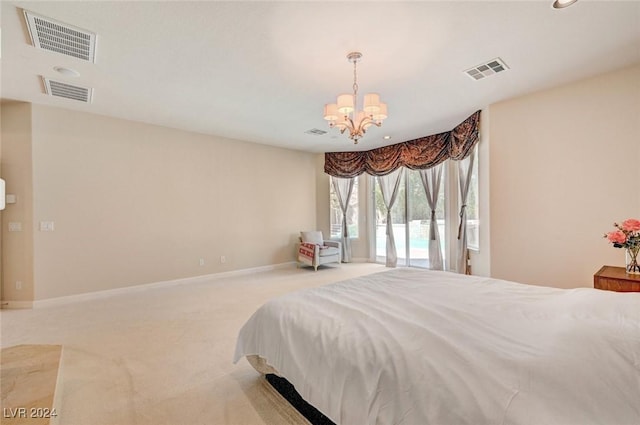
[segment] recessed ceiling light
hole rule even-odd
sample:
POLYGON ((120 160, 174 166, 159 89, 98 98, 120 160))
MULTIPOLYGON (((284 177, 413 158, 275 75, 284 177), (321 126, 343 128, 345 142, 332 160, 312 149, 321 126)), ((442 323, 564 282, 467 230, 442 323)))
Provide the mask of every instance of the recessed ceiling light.
POLYGON ((577 2, 579 0, 555 0, 552 6, 555 9, 560 9, 565 8, 577 2))
POLYGON ((387 135, 383 136, 383 139, 385 140, 389 140, 392 138, 390 137, 392 136, 387 135))
POLYGON ((52 68, 59 73, 66 76, 72 77, 76 77, 80 75, 80 73, 79 72, 72 69, 58 66, 52 68))

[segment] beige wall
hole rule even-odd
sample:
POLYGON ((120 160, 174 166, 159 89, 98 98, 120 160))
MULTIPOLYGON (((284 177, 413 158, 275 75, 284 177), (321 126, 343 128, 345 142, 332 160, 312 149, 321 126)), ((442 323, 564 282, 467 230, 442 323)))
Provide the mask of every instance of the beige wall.
POLYGON ((299 230, 316 226, 315 158, 312 154, 185 132, 166 128, 43 106, 32 105, 33 211, 34 229, 43 221, 54 221, 54 232, 34 231, 34 296, 36 300, 294 261, 292 245, 299 230))
MULTIPOLYGON (((300 229, 318 228, 329 233, 328 178, 322 171, 323 156, 247 143, 37 105, 4 102, 2 110, 2 176, 7 182, 7 192, 18 194, 18 203, 7 207, 2 215, 4 300, 29 301, 293 261, 292 245, 300 229), (55 232, 37 231, 40 221, 54 221, 55 232), (23 232, 7 232, 8 221, 21 221, 23 232), (21 292, 14 289, 17 279, 24 283, 21 292)), ((481 251, 473 254, 474 272, 522 282, 563 287, 591 286, 593 273, 603 264, 623 265, 623 251, 611 248, 601 237, 615 220, 640 216, 640 143, 635 128, 640 119, 640 65, 620 71, 492 105, 483 114, 480 161, 481 219, 481 251)), ((355 258, 368 258, 366 182, 361 179, 360 239, 353 243, 355 258)))
POLYGON ((592 275, 604 264, 622 266, 624 262, 624 251, 612 248, 602 237, 603 233, 612 230, 612 222, 640 216, 640 138, 637 133, 640 120, 640 65, 630 68, 492 105, 489 109, 490 193, 490 260, 492 276, 527 283, 566 287, 592 286, 592 275))
POLYGON ((1 163, 2 177, 6 183, 6 193, 17 195, 17 202, 13 204, 7 204, 5 209, 2 213, 2 266, 3 284, 2 299, 15 301, 20 303, 32 301, 34 296, 33 281, 33 239, 34 235, 32 179, 31 112, 31 104, 12 102, 2 102, 1 107, 1 122, 2 150, 1 163), (9 222, 21 223, 22 231, 16 232, 8 232, 9 222), (18 290, 16 283, 21 281, 22 289, 18 290))

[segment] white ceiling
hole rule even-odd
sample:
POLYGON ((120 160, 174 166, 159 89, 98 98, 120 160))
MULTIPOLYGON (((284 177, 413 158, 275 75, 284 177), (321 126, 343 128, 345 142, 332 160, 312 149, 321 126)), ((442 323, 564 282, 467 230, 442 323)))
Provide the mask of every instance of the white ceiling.
POLYGON ((508 98, 631 65, 640 62, 640 1, 580 1, 567 9, 552 10, 552 0, 519 1, 327 2, 220 2, 152 1, 14 2, 2 0, 1 98, 50 105, 208 134, 314 152, 368 149, 450 130, 474 111, 508 98), (345 55, 357 49, 365 55, 357 67, 360 93, 378 92, 389 107, 389 117, 380 128, 372 128, 357 146, 335 129, 320 137, 304 133, 313 128, 329 130, 321 115, 324 103, 334 102, 337 94, 351 91, 353 70, 345 55), (21 8, 97 33, 98 42, 95 64, 32 47, 21 8), (92 104, 46 96, 40 75, 95 88, 92 104), (498 56, 512 69, 477 82, 462 71, 498 56), (57 65, 80 71, 80 77, 64 77, 52 69, 57 65), (388 141, 382 139, 383 134, 393 137, 388 141))

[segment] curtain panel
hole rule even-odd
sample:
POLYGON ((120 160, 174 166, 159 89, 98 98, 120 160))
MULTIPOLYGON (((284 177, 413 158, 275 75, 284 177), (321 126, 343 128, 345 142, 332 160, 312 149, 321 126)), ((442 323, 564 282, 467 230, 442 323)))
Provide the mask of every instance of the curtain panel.
POLYGON ((428 245, 429 259, 429 268, 433 270, 443 270, 444 268, 441 247, 441 241, 436 217, 436 213, 438 201, 438 195, 440 190, 442 174, 442 165, 439 165, 426 170, 419 170, 419 173, 428 204, 431 211, 430 217, 428 245))
POLYGON ((467 157, 478 141, 480 112, 477 111, 451 131, 428 136, 413 140, 367 151, 353 152, 333 152, 325 153, 325 159, 324 172, 332 176, 343 178, 352 178, 364 173, 376 176, 383 176, 389 174, 402 166, 413 170, 428 169, 441 163, 448 159, 461 160, 467 157))
POLYGON ((392 215, 391 211, 396 200, 399 190, 401 178, 404 171, 402 167, 393 172, 383 176, 377 176, 381 191, 387 214, 386 219, 386 267, 396 268, 397 264, 397 253, 394 236, 392 215))
POLYGON ((338 178, 332 178, 333 187, 342 213, 342 226, 340 242, 341 240, 342 257, 341 255, 342 262, 348 263, 351 262, 352 256, 351 241, 348 232, 347 213, 354 185, 355 178, 346 179, 338 178))

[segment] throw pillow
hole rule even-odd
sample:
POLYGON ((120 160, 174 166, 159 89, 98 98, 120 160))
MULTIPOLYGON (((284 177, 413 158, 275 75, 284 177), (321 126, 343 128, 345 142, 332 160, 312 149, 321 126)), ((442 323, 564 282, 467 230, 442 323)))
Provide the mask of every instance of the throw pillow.
POLYGON ((302 242, 315 244, 318 245, 323 245, 324 241, 323 236, 321 231, 302 231, 301 233, 300 231, 302 242))

